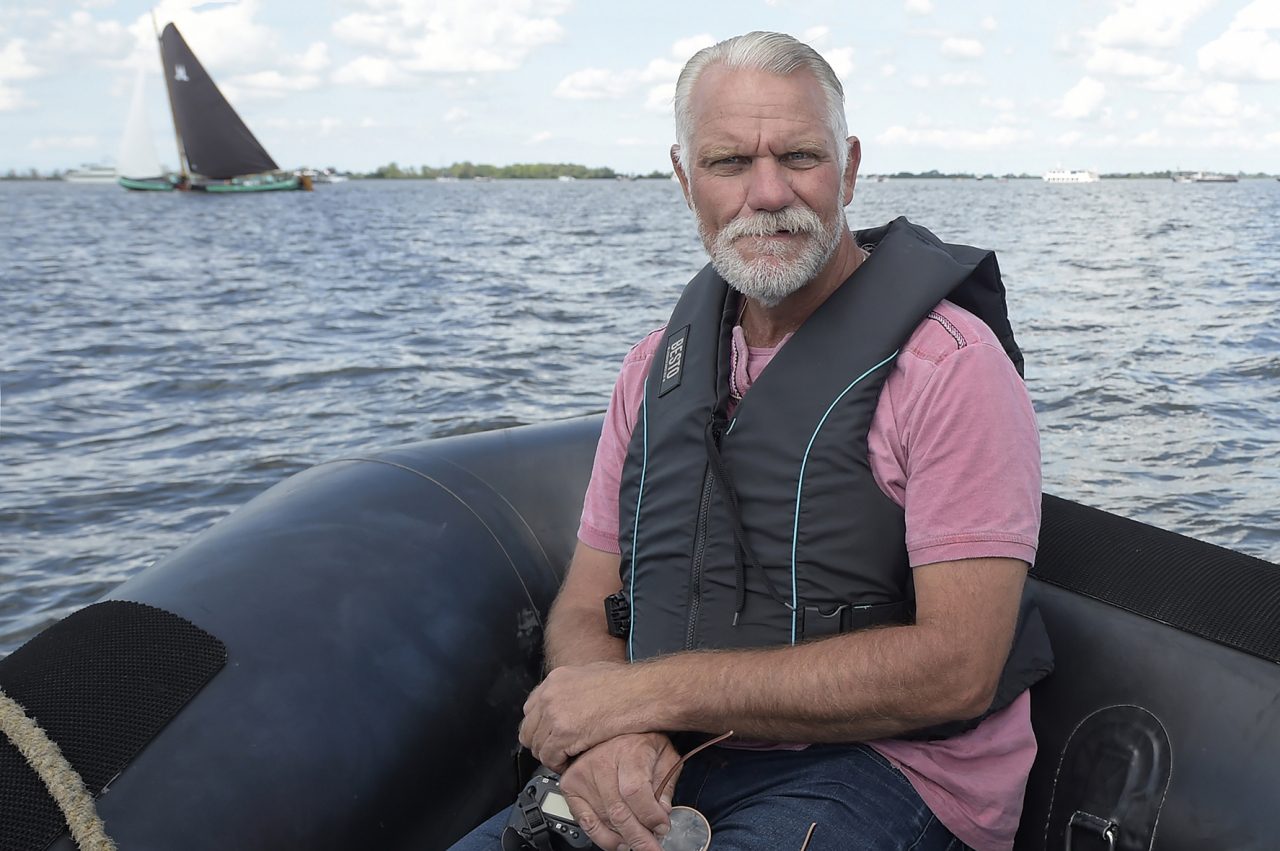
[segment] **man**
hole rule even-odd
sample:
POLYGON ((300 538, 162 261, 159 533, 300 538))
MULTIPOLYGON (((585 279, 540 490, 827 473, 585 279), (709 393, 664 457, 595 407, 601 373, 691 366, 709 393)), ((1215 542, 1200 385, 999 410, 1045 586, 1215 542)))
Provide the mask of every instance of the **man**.
MULTIPOLYGON (((821 56, 787 35, 753 32, 700 51, 682 71, 675 98, 678 141, 671 158, 713 265, 690 282, 668 325, 639 343, 624 361, 600 440, 575 554, 545 630, 548 675, 526 702, 520 738, 543 764, 563 773, 561 787, 576 818, 600 848, 654 851, 668 828, 673 789, 657 786, 679 757, 671 735, 735 733, 734 740, 695 755, 682 770, 673 798, 708 816, 716 850, 800 848, 814 823, 809 849, 1011 848, 1034 748, 1026 687, 1050 667, 1037 617, 1017 617, 1025 573, 1034 556, 1039 523, 1039 455, 1033 412, 1013 362, 1018 359, 993 256, 964 246, 947 246, 903 219, 855 238, 844 221, 861 158, 859 140, 846 134, 841 85, 821 56), (601 601, 612 595, 630 605, 630 620, 610 634, 601 601), (946 295, 981 311, 993 330, 946 295)), ((455 847, 495 848, 504 813, 455 847)))

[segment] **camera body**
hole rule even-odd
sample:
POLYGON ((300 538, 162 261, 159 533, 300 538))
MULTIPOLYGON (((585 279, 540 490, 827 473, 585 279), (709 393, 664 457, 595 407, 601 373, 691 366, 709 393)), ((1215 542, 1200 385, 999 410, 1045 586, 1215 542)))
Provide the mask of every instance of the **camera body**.
POLYGON ((506 830, 517 834, 525 847, 546 851, 600 851, 574 819, 560 788, 559 775, 540 765, 521 791, 510 812, 506 830))

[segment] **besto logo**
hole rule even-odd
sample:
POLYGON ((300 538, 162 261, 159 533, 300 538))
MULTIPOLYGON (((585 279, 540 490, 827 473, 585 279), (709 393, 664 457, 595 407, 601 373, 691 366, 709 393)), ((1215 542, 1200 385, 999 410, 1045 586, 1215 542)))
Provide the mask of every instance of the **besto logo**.
POLYGON ((663 366, 659 395, 664 395, 681 384, 684 358, 690 327, 687 325, 667 338, 667 346, 663 366))

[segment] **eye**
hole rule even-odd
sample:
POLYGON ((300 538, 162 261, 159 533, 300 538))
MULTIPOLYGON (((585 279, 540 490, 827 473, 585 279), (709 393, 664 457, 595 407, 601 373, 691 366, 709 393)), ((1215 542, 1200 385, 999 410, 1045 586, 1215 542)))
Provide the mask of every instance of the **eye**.
POLYGON ((807 164, 817 162, 817 157, 813 152, 805 151, 792 151, 783 155, 782 160, 785 162, 795 164, 807 164))

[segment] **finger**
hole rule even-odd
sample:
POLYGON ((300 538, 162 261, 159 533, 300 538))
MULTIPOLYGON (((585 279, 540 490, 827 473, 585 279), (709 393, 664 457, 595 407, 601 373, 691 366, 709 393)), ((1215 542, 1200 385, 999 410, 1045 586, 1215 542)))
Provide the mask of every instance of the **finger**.
POLYGON ((666 747, 655 763, 651 782, 655 787, 666 779, 664 787, 657 790, 658 800, 668 813, 672 807, 675 789, 683 769, 683 765, 678 765, 680 757, 673 747, 666 747), (667 778, 667 773, 671 771, 671 777, 667 778))
POLYGON ((648 832, 655 834, 660 830, 665 834, 669 828, 668 810, 659 803, 654 790, 655 782, 649 767, 641 763, 627 762, 619 765, 617 780, 619 795, 629 810, 648 832))
POLYGON ((565 794, 565 798, 573 815, 579 826, 595 844, 605 851, 615 851, 623 842, 622 837, 612 830, 583 797, 565 794))

